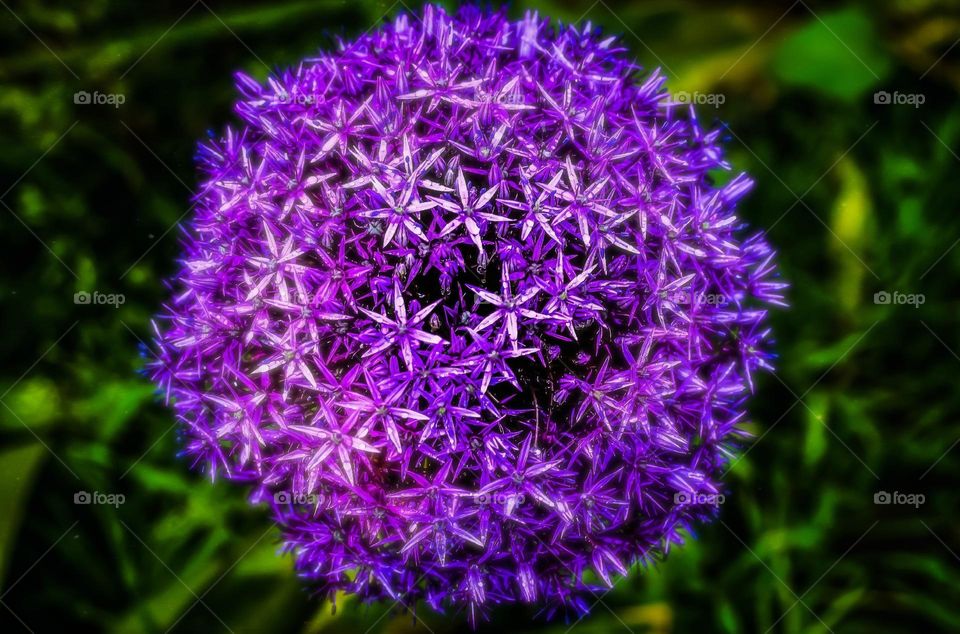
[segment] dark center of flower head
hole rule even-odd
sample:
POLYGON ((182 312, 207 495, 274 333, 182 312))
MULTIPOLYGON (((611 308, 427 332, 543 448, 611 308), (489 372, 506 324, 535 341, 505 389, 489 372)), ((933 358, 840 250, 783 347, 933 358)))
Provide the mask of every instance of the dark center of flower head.
POLYGON ((504 14, 466 8, 454 17, 428 6, 420 19, 402 18, 329 55, 299 65, 282 80, 293 95, 325 94, 307 110, 266 98, 245 100, 243 129, 213 142, 202 196, 175 297, 158 323, 160 362, 150 368, 159 385, 170 387, 192 459, 232 478, 256 477, 276 490, 302 490, 307 482, 328 487, 314 516, 276 505, 275 512, 301 573, 328 595, 345 590, 369 599, 415 596, 474 607, 517 600, 573 604, 590 593, 584 581, 568 572, 590 566, 603 579, 625 566, 677 537, 677 527, 701 517, 693 507, 671 506, 678 481, 716 487, 730 430, 742 414, 750 374, 768 356, 763 310, 748 310, 751 300, 781 301, 762 237, 744 238, 728 220, 749 180, 736 176, 724 190, 710 186, 709 171, 724 166, 721 150, 696 119, 664 112, 660 75, 637 81, 630 57, 590 29, 554 28, 534 14, 510 24, 504 14), (697 255, 673 227, 697 226, 699 200, 718 200, 709 256, 697 255), (706 303, 692 316, 662 288, 714 288, 743 310, 706 303), (523 543, 544 544, 541 556, 527 560, 510 549, 523 543), (243 411, 206 413, 224 402, 242 402, 243 411), (292 197, 313 203, 294 213, 282 211, 292 197), (530 53, 562 49, 569 60, 545 55, 530 63, 530 53), (588 543, 604 544, 604 557, 594 557, 588 543), (215 336, 195 324, 217 324, 215 336))

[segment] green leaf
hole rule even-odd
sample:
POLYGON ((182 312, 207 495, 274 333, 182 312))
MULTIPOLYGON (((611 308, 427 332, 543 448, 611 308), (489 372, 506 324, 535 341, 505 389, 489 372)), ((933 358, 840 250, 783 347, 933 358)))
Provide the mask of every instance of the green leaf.
POLYGON ((13 541, 18 531, 34 476, 44 454, 44 447, 39 443, 36 443, 6 450, 0 453, 0 481, 3 485, 0 489, 0 516, 3 520, 0 524, 0 588, 5 578, 6 569, 9 562, 8 558, 13 547, 13 541))
POLYGON ((108 440, 123 428, 124 423, 139 410, 140 406, 150 401, 155 391, 154 387, 145 381, 131 380, 108 382, 102 385, 100 389, 85 400, 76 403, 76 412, 79 417, 90 420, 94 423, 100 438, 108 440))
POLYGON ((806 398, 807 409, 805 442, 804 443, 804 464, 809 467, 819 463, 827 448, 826 427, 829 408, 829 400, 826 395, 820 392, 814 392, 806 398))
POLYGON ((5 400, 9 408, 0 408, 0 423, 3 427, 23 431, 23 424, 34 430, 52 424, 59 411, 60 399, 56 384, 43 376, 36 376, 23 380, 11 393, 5 400))
POLYGON ((773 71, 784 84, 813 90, 822 94, 848 101, 854 101, 888 74, 891 64, 883 50, 879 47, 871 20, 859 9, 852 8, 836 12, 812 15, 808 23, 783 41, 773 57, 773 71))

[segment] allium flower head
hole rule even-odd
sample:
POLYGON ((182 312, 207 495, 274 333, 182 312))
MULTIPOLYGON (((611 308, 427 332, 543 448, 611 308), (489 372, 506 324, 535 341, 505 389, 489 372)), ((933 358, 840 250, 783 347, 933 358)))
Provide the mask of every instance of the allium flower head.
POLYGON ((760 235, 746 235, 733 207, 752 185, 742 173, 717 188, 709 172, 730 169, 722 157, 719 132, 703 130, 691 108, 671 102, 658 71, 643 77, 618 42, 590 27, 554 27, 533 13, 518 22, 468 7, 453 16, 430 6, 419 16, 408 16, 259 83, 238 75, 240 126, 203 145, 198 156, 204 179, 170 302, 154 324, 159 351, 151 374, 174 404, 186 454, 212 475, 255 484, 254 499, 269 502, 301 575, 326 596, 342 590, 364 598, 468 608, 473 620, 493 604, 520 601, 585 612, 597 587, 666 552, 694 522, 713 516, 720 475, 732 454, 755 370, 769 367, 765 303, 782 303, 771 249, 760 235))

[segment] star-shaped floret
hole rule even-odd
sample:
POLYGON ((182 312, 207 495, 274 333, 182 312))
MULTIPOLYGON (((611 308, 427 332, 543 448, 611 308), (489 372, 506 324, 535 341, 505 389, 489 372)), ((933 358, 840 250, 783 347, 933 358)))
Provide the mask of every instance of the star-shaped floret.
POLYGON ((519 382, 507 363, 508 359, 537 354, 540 349, 531 347, 520 348, 516 347, 508 348, 504 347, 505 332, 500 331, 491 342, 476 331, 468 330, 474 340, 461 354, 459 365, 469 369, 471 376, 480 376, 480 392, 485 394, 495 375, 499 375, 502 379, 511 383, 520 390, 519 382))
MULTIPOLYGON (((356 466, 353 455, 358 452, 369 454, 379 454, 380 450, 365 440, 370 430, 362 428, 351 434, 356 423, 356 417, 346 417, 340 425, 336 421, 343 418, 333 415, 331 410, 323 406, 313 425, 290 425, 289 430, 298 436, 303 447, 302 451, 308 459, 304 466, 310 472, 309 477, 314 483, 319 476, 318 472, 328 456, 336 452, 340 469, 340 476, 351 486, 356 483, 356 466)), ((307 490, 312 490, 313 486, 309 486, 307 490)))
POLYGON ((455 214, 454 218, 446 223, 437 238, 443 238, 449 235, 462 226, 466 229, 468 236, 480 252, 484 253, 484 247, 481 239, 482 233, 482 226, 489 222, 508 222, 509 218, 482 210, 493 200, 497 193, 498 187, 491 187, 479 195, 469 189, 462 169, 458 168, 456 180, 456 191, 459 201, 433 196, 427 196, 445 211, 455 214))
POLYGON ((399 282, 394 281, 393 302, 394 318, 362 308, 358 309, 380 326, 370 336, 371 342, 363 357, 367 358, 395 346, 400 348, 402 357, 409 370, 414 368, 413 346, 417 343, 436 345, 445 343, 441 337, 424 331, 420 326, 441 301, 435 301, 408 317, 405 300, 399 282))
POLYGON ((380 381, 374 378, 368 370, 364 368, 365 390, 369 395, 356 392, 352 392, 347 395, 348 400, 343 403, 342 407, 347 410, 357 412, 368 418, 360 425, 367 428, 372 424, 378 424, 384 429, 397 454, 403 453, 403 447, 400 435, 400 421, 427 421, 429 417, 420 412, 398 405, 406 395, 405 390, 401 385, 384 396, 379 386, 380 381))
POLYGON ((518 318, 521 317, 532 320, 540 320, 549 319, 549 316, 525 306, 541 291, 537 286, 530 286, 514 296, 511 286, 509 266, 503 264, 501 278, 501 294, 497 295, 486 290, 472 285, 466 285, 469 289, 485 302, 494 306, 494 311, 478 323, 474 328, 477 332, 481 332, 500 322, 501 329, 507 333, 513 347, 517 349, 519 335, 518 318))
POLYGON ((534 450, 532 445, 533 439, 532 435, 526 435, 513 464, 502 465, 505 475, 486 484, 476 493, 480 496, 489 495, 506 490, 513 491, 515 495, 506 495, 504 502, 504 514, 508 516, 512 515, 520 498, 519 494, 523 492, 550 509, 558 508, 555 500, 544 487, 543 476, 558 469, 562 462, 558 459, 544 461, 538 458, 540 452, 534 450))

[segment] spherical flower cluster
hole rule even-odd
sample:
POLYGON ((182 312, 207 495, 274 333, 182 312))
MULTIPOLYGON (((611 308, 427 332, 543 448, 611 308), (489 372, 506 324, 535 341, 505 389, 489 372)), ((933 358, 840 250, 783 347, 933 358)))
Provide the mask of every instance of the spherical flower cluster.
POLYGON ((469 7, 453 15, 428 7, 259 83, 239 74, 241 127, 203 145, 198 157, 204 177, 170 301, 154 323, 159 352, 149 371, 176 408, 185 453, 211 474, 254 484, 256 499, 269 502, 300 574, 326 596, 342 590, 366 599, 467 608, 474 619, 493 604, 520 601, 586 612, 598 587, 665 552, 695 522, 713 516, 720 475, 732 454, 755 370, 769 367, 769 335, 763 303, 782 303, 772 251, 761 235, 746 236, 733 207, 752 185, 742 173, 716 187, 715 174, 730 169, 721 156, 719 131, 704 131, 690 107, 671 102, 659 72, 643 77, 618 43, 589 26, 556 28, 533 13, 517 22, 469 7))

